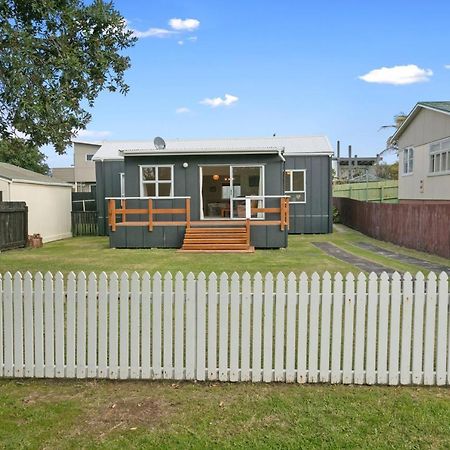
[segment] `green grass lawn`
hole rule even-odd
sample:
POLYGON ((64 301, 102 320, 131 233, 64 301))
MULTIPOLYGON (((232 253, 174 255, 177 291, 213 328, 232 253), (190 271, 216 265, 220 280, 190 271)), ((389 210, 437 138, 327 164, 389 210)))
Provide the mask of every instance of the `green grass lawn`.
POLYGON ((184 449, 227 448, 256 449, 297 448, 434 449, 450 447, 450 390, 441 388, 342 386, 319 385, 195 383, 149 382, 138 382, 30 380, 2 380, 0 384, 0 446, 6 449, 29 448, 116 448, 180 448, 184 449))
POLYGON ((351 271, 359 274, 358 268, 330 257, 311 244, 315 241, 329 241, 352 253, 371 259, 395 270, 416 272, 421 268, 391 260, 356 247, 353 243, 359 241, 373 242, 381 246, 432 261, 450 265, 450 260, 398 247, 390 244, 374 240, 347 228, 339 228, 343 231, 325 235, 290 235, 288 249, 270 250, 258 250, 253 254, 197 254, 181 253, 171 249, 110 249, 107 237, 80 237, 46 244, 42 249, 25 249, 3 252, 0 256, 0 273, 29 270, 33 272, 60 271, 64 273, 83 270, 87 272, 136 271, 163 272, 170 271, 195 272, 231 272, 236 271, 240 273, 247 271, 251 273, 272 271, 274 273, 281 271, 287 273, 292 271, 298 274, 304 271, 308 273, 329 271, 334 273, 339 271, 345 273, 351 271))

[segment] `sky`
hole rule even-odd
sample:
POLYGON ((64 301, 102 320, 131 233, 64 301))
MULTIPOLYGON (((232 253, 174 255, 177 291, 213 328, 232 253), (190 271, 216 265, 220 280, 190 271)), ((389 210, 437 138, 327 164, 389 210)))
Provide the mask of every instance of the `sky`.
MULTIPOLYGON (((450 38, 447 31, 450 14, 450 2, 446 0, 351 1, 253 0, 115 0, 115 5, 139 39, 135 46, 127 51, 132 65, 125 75, 131 91, 125 96, 115 93, 102 93, 91 110, 92 122, 78 136, 79 140, 92 141, 130 139, 149 140, 150 145, 156 135, 165 138, 198 138, 326 134, 334 147, 338 138, 344 150, 351 143, 354 155, 369 156, 381 152, 392 129, 379 130, 381 126, 392 124, 394 114, 409 112, 418 101, 450 100, 450 38)), ((74 160, 71 149, 62 157, 47 147, 49 167, 70 166, 74 160)))

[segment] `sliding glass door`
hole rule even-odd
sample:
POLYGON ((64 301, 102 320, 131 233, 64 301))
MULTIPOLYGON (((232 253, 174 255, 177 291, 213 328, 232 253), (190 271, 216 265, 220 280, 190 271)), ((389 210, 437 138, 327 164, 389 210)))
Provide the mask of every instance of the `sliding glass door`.
MULTIPOLYGON (((241 219, 246 217, 246 210, 245 197, 250 196, 263 196, 263 183, 262 166, 231 166, 231 173, 232 187, 231 191, 232 195, 231 200, 231 217, 235 219, 241 219)), ((251 206, 255 207, 261 203, 262 199, 251 200, 251 206)), ((256 217, 258 216, 252 213, 252 217, 256 217)))

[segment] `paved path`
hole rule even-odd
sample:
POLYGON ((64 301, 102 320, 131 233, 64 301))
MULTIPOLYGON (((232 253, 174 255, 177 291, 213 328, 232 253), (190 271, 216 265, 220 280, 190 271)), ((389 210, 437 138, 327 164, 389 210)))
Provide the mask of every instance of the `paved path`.
POLYGON ((355 245, 366 250, 368 250, 382 256, 386 257, 405 263, 412 265, 417 265, 440 274, 443 271, 450 274, 450 267, 428 261, 418 258, 395 252, 375 245, 370 243, 364 242, 356 242, 355 245))
POLYGON ((313 242, 313 246, 314 245, 329 255, 357 267, 361 270, 365 272, 374 272, 377 274, 381 274, 382 272, 386 272, 389 274, 395 273, 393 269, 371 261, 367 259, 354 255, 346 251, 341 249, 335 245, 327 242, 313 242))

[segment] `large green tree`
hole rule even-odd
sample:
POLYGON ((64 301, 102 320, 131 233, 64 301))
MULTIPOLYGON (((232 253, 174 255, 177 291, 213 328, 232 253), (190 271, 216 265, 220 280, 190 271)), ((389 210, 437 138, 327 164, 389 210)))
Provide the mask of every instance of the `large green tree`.
POLYGON ((24 134, 33 146, 38 147, 48 144, 53 145, 58 153, 63 153, 67 147, 75 130, 86 128, 91 116, 88 111, 101 91, 118 91, 125 94, 129 88, 124 79, 124 73, 130 66, 130 59, 122 52, 134 44, 135 40, 124 19, 111 2, 96 0, 87 5, 81 0, 0 0, 0 139, 12 140, 19 132, 24 134))
POLYGON ((46 162, 46 156, 29 141, 24 139, 15 138, 13 139, 6 139, 0 140, 0 162, 4 162, 18 166, 36 172, 44 174, 48 174, 49 168, 46 162))

